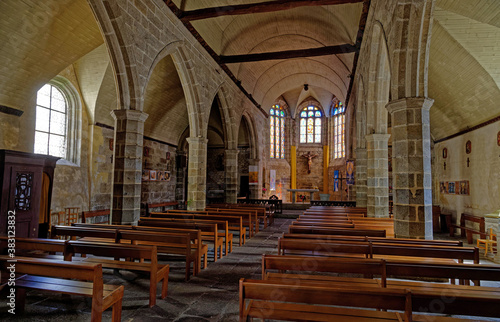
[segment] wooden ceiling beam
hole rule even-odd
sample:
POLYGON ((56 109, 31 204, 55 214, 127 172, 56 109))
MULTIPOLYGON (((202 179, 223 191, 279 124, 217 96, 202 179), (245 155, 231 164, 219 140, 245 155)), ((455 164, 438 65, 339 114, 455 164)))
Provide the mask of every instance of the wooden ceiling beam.
POLYGON ((259 53, 239 55, 231 55, 225 56, 223 55, 219 56, 220 63, 225 64, 233 63, 252 62, 268 60, 288 59, 295 58, 309 57, 331 55, 351 53, 356 52, 357 48, 353 45, 349 44, 342 44, 344 45, 330 46, 298 50, 292 50, 275 52, 259 53))
POLYGON ((271 12, 294 9, 294 8, 306 6, 317 6, 334 5, 356 3, 362 2, 364 0, 279 0, 275 1, 270 1, 258 3, 246 4, 229 6, 213 7, 206 8, 188 11, 181 11, 177 12, 177 16, 184 22, 230 15, 239 15, 261 13, 271 12))

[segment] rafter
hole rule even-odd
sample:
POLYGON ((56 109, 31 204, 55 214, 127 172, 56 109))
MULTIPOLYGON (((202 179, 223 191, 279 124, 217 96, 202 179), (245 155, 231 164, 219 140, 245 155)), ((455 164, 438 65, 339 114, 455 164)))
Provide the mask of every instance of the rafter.
POLYGON ((298 50, 293 50, 273 52, 238 55, 220 56, 219 57, 222 64, 234 63, 251 62, 270 60, 284 59, 319 56, 352 53, 356 51, 356 46, 348 44, 342 44, 344 45, 330 46, 298 50))
POLYGON ((212 18, 221 16, 232 15, 240 15, 249 14, 270 12, 293 9, 294 8, 306 6, 320 6, 345 4, 362 2, 364 0, 279 0, 273 1, 229 6, 213 7, 187 11, 181 11, 177 12, 178 17, 184 22, 189 21, 212 18))

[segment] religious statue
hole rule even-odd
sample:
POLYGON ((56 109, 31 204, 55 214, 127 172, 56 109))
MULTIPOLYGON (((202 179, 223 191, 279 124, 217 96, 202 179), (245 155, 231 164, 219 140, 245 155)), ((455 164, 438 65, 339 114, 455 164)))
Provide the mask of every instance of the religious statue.
POLYGON ((312 173, 311 172, 312 159, 318 156, 318 154, 311 154, 310 150, 307 154, 300 155, 302 156, 300 157, 304 157, 308 159, 308 174, 312 173))

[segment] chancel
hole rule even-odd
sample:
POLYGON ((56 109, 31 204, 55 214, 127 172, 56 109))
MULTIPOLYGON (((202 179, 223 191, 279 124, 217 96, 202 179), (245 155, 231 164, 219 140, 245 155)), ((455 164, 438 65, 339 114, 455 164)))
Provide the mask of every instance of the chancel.
POLYGON ((0 181, 3 187, 0 202, 0 320, 88 320, 245 321, 249 319, 323 321, 357 320, 420 321, 431 318, 437 321, 492 319, 500 317, 498 233, 500 229, 500 76, 500 0, 72 0, 4 0, 0 2, 0 181), (13 292, 7 283, 12 273, 17 285, 13 292), (9 271, 10 260, 16 259, 16 272, 9 271))

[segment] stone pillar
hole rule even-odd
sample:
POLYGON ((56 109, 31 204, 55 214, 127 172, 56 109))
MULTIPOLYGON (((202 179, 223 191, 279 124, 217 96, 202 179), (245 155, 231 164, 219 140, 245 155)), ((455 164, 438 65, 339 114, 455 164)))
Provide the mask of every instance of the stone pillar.
POLYGON ((176 183, 175 200, 179 202, 179 203, 187 201, 186 190, 186 182, 187 170, 186 172, 187 165, 185 161, 187 153, 184 151, 176 150, 176 176, 177 180, 176 183))
POLYGON ((236 149, 227 149, 225 152, 225 198, 226 203, 237 203, 238 183, 238 155, 239 151, 236 149))
POLYGON ((262 181, 261 183, 260 168, 260 159, 250 159, 249 162, 249 166, 257 166, 257 167, 259 174, 259 180, 258 184, 254 185, 250 184, 249 186, 250 194, 250 199, 260 199, 261 197, 261 187, 262 181))
POLYGON ((432 192, 430 134, 430 125, 429 110, 434 101, 427 98, 406 98, 388 103, 387 108, 392 116, 393 168, 393 180, 394 208, 393 206, 395 236, 402 238, 432 239, 432 192))
POLYGON ((201 137, 186 138, 189 144, 188 165, 188 205, 187 210, 204 210, 206 205, 206 188, 207 154, 207 145, 208 139, 201 137))
POLYGON ((366 175, 367 167, 367 155, 366 148, 356 148, 356 166, 355 170, 356 180, 355 184, 356 188, 356 207, 367 207, 367 179, 366 175))
POLYGON ((389 200, 388 177, 388 141, 391 135, 387 134, 371 134, 366 136, 367 170, 367 217, 377 217, 381 218, 385 217, 389 217, 389 200))
POLYGON ((142 164, 144 123, 148 116, 148 114, 135 110, 113 110, 112 115, 115 120, 113 167, 112 179, 113 185, 111 195, 111 215, 113 224, 137 224, 140 216, 142 164))

